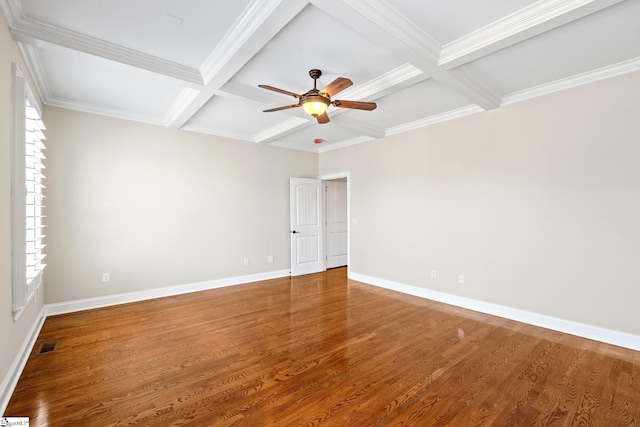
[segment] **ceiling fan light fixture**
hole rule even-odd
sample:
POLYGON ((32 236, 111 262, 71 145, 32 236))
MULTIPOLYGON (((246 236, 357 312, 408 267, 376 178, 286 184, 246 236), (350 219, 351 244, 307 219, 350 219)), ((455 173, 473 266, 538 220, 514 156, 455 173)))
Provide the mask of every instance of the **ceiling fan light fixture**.
POLYGON ((309 94, 300 100, 300 104, 306 113, 314 117, 323 114, 327 109, 330 104, 330 100, 323 96, 318 94, 309 94))
POLYGON ((340 100, 331 101, 331 97, 354 84, 350 79, 343 77, 338 77, 322 90, 317 90, 317 80, 323 73, 317 69, 313 69, 308 73, 314 81, 313 89, 301 95, 289 91, 266 85, 258 85, 259 87, 286 95, 291 96, 299 100, 297 104, 289 105, 263 110, 265 112, 274 112, 298 107, 302 107, 305 112, 316 119, 319 124, 325 124, 331 122, 326 111, 330 104, 335 107, 359 110, 365 110, 369 111, 373 110, 378 106, 372 102, 340 100))

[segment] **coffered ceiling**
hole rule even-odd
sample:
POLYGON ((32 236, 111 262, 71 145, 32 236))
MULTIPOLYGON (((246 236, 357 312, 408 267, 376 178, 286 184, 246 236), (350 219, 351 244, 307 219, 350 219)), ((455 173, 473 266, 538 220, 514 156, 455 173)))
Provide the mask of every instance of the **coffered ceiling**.
POLYGON ((368 141, 586 83, 640 69, 640 0, 311 0, 108 0, 0 0, 0 5, 45 104, 258 143, 319 152, 368 141), (340 76, 350 78, 355 84, 332 98, 376 102, 379 108, 370 112, 329 107, 330 124, 319 124, 299 108, 264 114, 262 110, 297 102, 286 95, 258 88, 261 83, 301 94, 314 86, 308 73, 313 67, 322 70, 319 89, 340 76))

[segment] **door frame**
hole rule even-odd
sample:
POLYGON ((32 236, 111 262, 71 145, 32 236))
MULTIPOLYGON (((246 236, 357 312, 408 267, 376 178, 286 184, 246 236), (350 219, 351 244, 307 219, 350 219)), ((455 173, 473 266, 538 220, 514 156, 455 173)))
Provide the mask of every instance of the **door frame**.
MULTIPOLYGON (((347 232, 348 236, 347 243, 347 275, 350 271, 351 261, 351 222, 350 199, 350 172, 348 171, 321 175, 317 176, 322 182, 340 179, 346 179, 347 189, 347 232)), ((326 239, 323 239, 322 247, 323 259, 326 260, 327 251, 326 246, 326 239)), ((322 234, 326 233, 326 221, 323 221, 322 228, 322 234)), ((323 200, 323 208, 326 212, 326 200, 323 200)), ((326 270, 326 261, 324 264, 324 270, 326 270)))

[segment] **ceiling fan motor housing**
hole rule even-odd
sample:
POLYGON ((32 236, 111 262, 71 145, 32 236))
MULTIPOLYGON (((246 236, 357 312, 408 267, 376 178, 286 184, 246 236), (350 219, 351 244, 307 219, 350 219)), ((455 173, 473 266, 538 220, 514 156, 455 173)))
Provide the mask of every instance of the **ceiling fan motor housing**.
POLYGON ((317 69, 312 69, 309 72, 310 77, 315 80, 319 78, 322 74, 321 70, 317 69))

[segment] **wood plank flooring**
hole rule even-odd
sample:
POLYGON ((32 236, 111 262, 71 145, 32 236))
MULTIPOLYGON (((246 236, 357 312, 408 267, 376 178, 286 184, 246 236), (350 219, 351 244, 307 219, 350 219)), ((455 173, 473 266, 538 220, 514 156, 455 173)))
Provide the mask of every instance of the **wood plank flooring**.
POLYGON ((30 417, 31 427, 38 426, 394 426, 640 426, 640 353, 448 306, 347 280, 345 268, 319 274, 273 280, 47 318, 5 415, 30 417), (34 355, 40 344, 59 339, 59 346, 54 353, 34 355))

